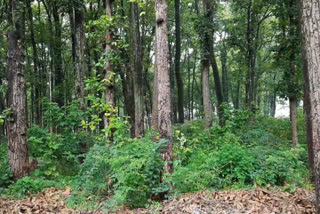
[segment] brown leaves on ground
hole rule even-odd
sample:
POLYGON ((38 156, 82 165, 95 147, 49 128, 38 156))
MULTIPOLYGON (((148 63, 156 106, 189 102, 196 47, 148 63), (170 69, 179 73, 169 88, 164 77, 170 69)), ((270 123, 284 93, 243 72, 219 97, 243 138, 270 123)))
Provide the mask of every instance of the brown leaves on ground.
MULTIPOLYGON (((291 194, 283 192, 276 192, 263 189, 256 189, 254 190, 244 190, 207 193, 207 192, 187 194, 179 198, 163 202, 162 206, 159 210, 143 209, 130 210, 123 208, 114 213, 119 214, 152 214, 156 213, 163 214, 311 214, 316 213, 313 204, 315 195, 311 192, 299 188, 295 194, 291 194)), ((49 214, 53 213, 60 214, 102 213, 101 211, 97 212, 78 211, 67 208, 64 201, 70 194, 70 189, 60 190, 54 188, 50 188, 45 191, 38 194, 22 200, 4 200, 0 199, 0 214, 49 214)))
POLYGON ((208 193, 204 192, 201 193, 187 194, 180 198, 168 201, 162 202, 162 208, 157 211, 143 210, 144 209, 128 211, 130 210, 121 210, 116 213, 118 214, 134 214, 138 213, 145 214, 159 213, 164 214, 312 214, 316 212, 313 205, 314 199, 314 193, 299 188, 295 194, 291 194, 283 192, 274 192, 263 189, 257 189, 255 190, 247 190, 229 191, 208 193))
POLYGON ((66 203, 65 205, 64 199, 70 195, 70 189, 61 190, 54 188, 50 188, 46 190, 37 194, 38 195, 28 197, 27 199, 17 200, 4 200, 0 199, 0 214, 52 214, 67 214, 82 213, 67 208, 66 203))

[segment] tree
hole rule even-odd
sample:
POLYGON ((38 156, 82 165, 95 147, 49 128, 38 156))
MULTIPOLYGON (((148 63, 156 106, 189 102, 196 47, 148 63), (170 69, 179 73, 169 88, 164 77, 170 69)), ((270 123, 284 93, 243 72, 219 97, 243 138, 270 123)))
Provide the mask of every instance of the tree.
POLYGON ((135 131, 135 137, 142 137, 144 134, 144 124, 145 102, 143 82, 144 78, 143 69, 143 47, 140 30, 140 26, 139 9, 137 3, 131 3, 131 20, 133 24, 133 30, 132 28, 133 36, 132 34, 133 40, 133 55, 134 61, 133 59, 134 75, 134 87, 135 119, 134 129, 135 131))
POLYGON ((183 80, 181 74, 180 68, 181 52, 181 35, 180 14, 180 0, 175 0, 175 49, 176 47, 175 54, 175 72, 177 84, 178 98, 178 122, 180 123, 184 123, 184 93, 183 80))
POLYGON ((162 157, 165 162, 164 171, 166 173, 173 173, 173 139, 171 111, 171 94, 170 81, 169 58, 168 33, 168 6, 166 0, 155 0, 156 20, 156 66, 158 87, 158 127, 160 135, 160 139, 166 142, 166 147, 162 153, 162 157))
MULTIPOLYGON (((105 55, 106 59, 104 69, 104 80, 106 89, 105 90, 105 103, 107 106, 106 112, 104 116, 104 127, 107 131, 108 130, 111 123, 110 116, 110 114, 112 114, 114 110, 115 88, 115 75, 112 69, 111 58, 110 60, 112 53, 112 31, 109 27, 106 31, 105 38, 105 55)), ((106 14, 109 19, 112 20, 112 6, 113 0, 105 0, 106 14)), ((105 135, 107 139, 112 139, 112 136, 109 136, 108 132, 106 132, 105 135)))
POLYGON ((213 1, 211 0, 203 0, 204 19, 207 26, 203 29, 203 34, 204 57, 208 60, 211 65, 213 73, 215 86, 215 90, 217 99, 217 106, 218 110, 219 122, 220 126, 224 126, 225 121, 224 120, 224 111, 222 105, 223 101, 224 101, 220 78, 219 71, 214 50, 214 46, 212 36, 213 38, 213 29, 211 24, 213 20, 213 1))
POLYGON ((315 204, 317 209, 317 213, 320 214, 320 130, 320 98, 319 93, 320 89, 320 85, 319 81, 320 77, 320 53, 319 46, 320 48, 319 31, 320 20, 319 1, 317 0, 303 0, 300 7, 302 16, 302 29, 304 49, 304 56, 305 60, 304 68, 305 90, 305 105, 307 124, 307 137, 309 149, 309 157, 311 169, 313 173, 315 184, 315 190, 317 199, 315 204))
POLYGON ((27 101, 25 77, 24 56, 24 46, 25 8, 25 1, 10 0, 8 19, 10 26, 10 30, 8 33, 8 61, 7 65, 8 79, 8 106, 11 112, 9 116, 10 116, 7 122, 7 130, 9 150, 9 163, 15 180, 23 177, 27 175, 29 171, 29 160, 27 142, 27 101))
POLYGON ((84 27, 84 11, 85 9, 83 0, 79 0, 81 1, 75 1, 74 10, 74 27, 75 33, 74 31, 75 36, 74 40, 75 56, 75 61, 76 83, 76 97, 80 98, 82 102, 83 106, 84 105, 84 101, 85 93, 84 89, 85 67, 85 39, 84 32, 85 34, 84 27))
POLYGON ((300 68, 299 64, 300 60, 298 53, 300 44, 299 32, 298 5, 298 0, 287 0, 283 1, 279 1, 277 10, 276 15, 279 19, 280 31, 280 47, 278 52, 279 58, 278 66, 283 67, 284 73, 283 78, 285 82, 280 82, 279 88, 282 96, 289 99, 290 116, 291 124, 291 135, 292 143, 293 147, 296 147, 298 143, 297 128, 297 106, 299 95, 300 90, 298 78, 299 79, 300 68))

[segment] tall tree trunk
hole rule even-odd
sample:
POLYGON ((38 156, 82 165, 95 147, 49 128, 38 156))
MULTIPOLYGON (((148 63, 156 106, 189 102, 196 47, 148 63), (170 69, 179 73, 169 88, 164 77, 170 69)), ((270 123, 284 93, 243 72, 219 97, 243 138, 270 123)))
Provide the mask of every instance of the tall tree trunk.
POLYGON ((85 105, 84 101, 85 95, 85 89, 84 91, 85 86, 84 82, 85 74, 85 56, 84 58, 85 50, 85 45, 84 24, 84 4, 83 0, 79 0, 74 7, 74 11, 75 17, 74 15, 75 35, 75 60, 76 82, 76 97, 82 100, 82 105, 85 105))
MULTIPOLYGON (((113 114, 115 101, 115 90, 114 86, 115 82, 114 73, 112 69, 111 60, 107 59, 105 64, 104 71, 105 90, 105 102, 108 106, 108 110, 107 111, 104 115, 104 127, 107 131, 108 130, 111 123, 110 116, 108 116, 108 113, 113 114)), ((108 28, 106 31, 105 40, 106 43, 105 48, 105 56, 107 57, 111 54, 112 48, 112 33, 111 29, 108 28)), ((113 0, 105 0, 106 13, 107 17, 112 18, 112 4, 113 0)), ((112 132, 110 137, 108 132, 105 132, 105 137, 111 141, 112 141, 112 132)))
POLYGON ((227 103, 229 102, 229 80, 228 76, 227 61, 227 51, 226 46, 223 41, 223 44, 221 52, 221 56, 222 74, 222 82, 223 94, 224 102, 227 103))
POLYGON ((36 77, 31 81, 34 81, 34 87, 35 95, 34 93, 35 109, 35 121, 37 125, 41 126, 41 109, 41 101, 40 103, 41 95, 41 84, 42 80, 39 67, 38 54, 38 52, 36 44, 34 29, 33 16, 30 0, 27 0, 27 5, 28 15, 30 27, 31 44, 32 44, 33 57, 34 75, 32 76, 36 77))
POLYGON ((180 68, 181 50, 181 34, 180 15, 180 0, 175 0, 175 49, 176 47, 175 56, 175 72, 177 84, 178 98, 178 122, 180 123, 184 123, 184 93, 183 80, 181 74, 180 68))
POLYGON ((290 109, 291 131, 291 136, 293 147, 296 147, 298 143, 297 128, 297 106, 296 89, 297 85, 296 72, 296 66, 295 64, 297 47, 298 45, 296 41, 298 36, 297 30, 299 26, 299 23, 295 17, 295 12, 297 12, 295 8, 297 5, 297 0, 291 0, 289 3, 288 7, 289 15, 289 39, 290 43, 289 48, 290 46, 289 67, 289 78, 288 85, 289 97, 290 109))
MULTIPOLYGON (((152 129, 158 131, 158 123, 159 119, 158 110, 158 96, 159 92, 158 85, 158 78, 157 61, 157 54, 155 56, 154 76, 153 83, 153 87, 152 104, 152 129)), ((155 43, 155 52, 157 53, 157 46, 155 43)), ((157 42, 157 34, 155 34, 155 39, 157 42)))
POLYGON ((204 116, 204 120, 205 128, 207 129, 211 127, 212 123, 212 108, 210 92, 209 81, 209 75, 210 65, 208 60, 204 59, 202 62, 202 88, 203 98, 204 116))
POLYGON ((318 214, 320 214, 320 98, 319 93, 320 89, 320 85, 319 81, 320 77, 320 42, 319 38, 320 32, 319 28, 320 26, 320 19, 319 0, 303 0, 300 7, 302 11, 302 24, 301 26, 304 39, 304 43, 305 67, 304 71, 305 87, 305 106, 307 121, 307 137, 309 148, 309 155, 310 165, 313 172, 316 196, 317 199, 315 203, 318 214))
POLYGON ((24 13, 25 1, 10 0, 9 15, 10 30, 8 33, 8 62, 7 67, 8 75, 8 106, 11 111, 10 117, 7 121, 7 130, 9 150, 8 149, 9 157, 9 163, 15 180, 23 177, 27 175, 29 170, 29 162, 27 142, 27 102, 25 78, 24 55, 24 39, 25 11, 24 13))
POLYGON ((133 34, 134 68, 134 83, 135 117, 135 137, 142 137, 144 134, 144 126, 145 106, 145 100, 143 82, 144 78, 143 69, 143 50, 140 30, 139 9, 137 3, 131 3, 131 14, 133 26, 133 34))
MULTIPOLYGON (((217 107, 218 107, 219 124, 223 127, 225 123, 224 118, 224 110, 222 106, 223 100, 223 93, 221 85, 220 77, 215 55, 213 48, 213 41, 212 37, 213 37, 212 33, 214 32, 210 33, 210 29, 209 32, 207 30, 204 34, 204 44, 205 52, 206 56, 211 64, 213 72, 215 86, 215 90, 218 103, 217 107)), ((211 23, 213 18, 213 15, 212 0, 203 0, 204 11, 204 15, 205 19, 209 22, 206 23, 211 23)))
POLYGON ((298 145, 297 125, 297 101, 294 97, 290 97, 289 99, 290 111, 291 129, 291 134, 292 144, 294 148, 298 145))
POLYGON ((56 1, 50 1, 51 7, 52 5, 52 14, 53 16, 55 33, 54 38, 53 53, 54 74, 54 92, 53 101, 58 103, 59 107, 64 105, 64 84, 63 86, 64 80, 64 76, 62 58, 62 32, 59 13, 58 10, 58 6, 56 1))
POLYGON ((173 173, 173 137, 171 115, 171 100, 170 77, 169 58, 168 35, 168 6, 166 0, 155 0, 156 20, 156 69, 158 73, 157 77, 158 79, 158 126, 161 140, 166 141, 166 147, 162 154, 162 157, 165 162, 164 171, 166 173, 173 173))

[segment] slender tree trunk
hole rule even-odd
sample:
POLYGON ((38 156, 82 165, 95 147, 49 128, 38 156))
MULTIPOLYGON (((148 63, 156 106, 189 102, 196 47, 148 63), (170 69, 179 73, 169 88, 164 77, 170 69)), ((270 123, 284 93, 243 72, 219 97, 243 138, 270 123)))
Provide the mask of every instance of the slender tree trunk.
MULTIPOLYGON (((104 116, 104 129, 108 130, 111 123, 108 113, 113 114, 115 101, 115 90, 114 86, 115 82, 114 73, 112 69, 111 60, 107 59, 104 69, 104 74, 105 88, 106 86, 105 93, 105 102, 108 106, 108 109, 104 116)), ((105 40, 106 43, 105 48, 105 54, 107 57, 111 54, 112 48, 112 34, 111 29, 108 28, 106 31, 105 40)), ((112 4, 113 0, 105 0, 106 12, 107 17, 112 18, 112 4)), ((110 137, 108 133, 109 132, 105 132, 105 137, 111 141, 112 141, 112 133, 110 137)))
MULTIPOLYGON (((213 47, 213 42, 212 37, 213 37, 212 33, 214 32, 210 33, 210 29, 209 32, 204 33, 204 46, 205 56, 209 61, 211 64, 213 72, 215 86, 215 90, 218 103, 217 107, 218 107, 219 124, 223 127, 225 122, 224 119, 224 111, 222 107, 223 100, 223 93, 221 85, 220 77, 219 76, 219 72, 213 47)), ((212 22, 213 17, 212 0, 203 0, 204 12, 204 16, 208 22, 208 23, 212 22)))
POLYGON ((159 131, 161 140, 166 140, 166 147, 162 154, 162 157, 165 162, 164 171, 166 173, 173 173, 173 137, 171 115, 171 100, 170 77, 169 58, 168 35, 168 6, 166 0, 156 0, 155 4, 156 16, 156 69, 158 73, 158 113, 158 118, 159 131))
POLYGON ((289 3, 288 7, 289 13, 289 39, 290 43, 289 48, 290 46, 289 67, 289 75, 288 90, 290 95, 289 96, 290 109, 291 129, 291 136, 293 147, 295 147, 298 145, 297 124, 297 106, 296 89, 297 85, 296 72, 296 64, 295 66, 297 47, 298 45, 296 41, 299 34, 298 34, 297 30, 299 26, 299 22, 296 20, 298 20, 295 16, 295 12, 297 12, 295 8, 297 5, 297 0, 291 0, 289 3))
POLYGON ((203 68, 202 75, 202 89, 203 97, 204 115, 204 120, 205 128, 207 129, 211 127, 212 123, 212 108, 210 92, 209 83, 209 75, 210 65, 208 60, 203 60, 202 65, 202 70, 203 68))
POLYGON ((291 134, 292 144, 294 148, 298 145, 297 125, 297 100, 294 98, 289 98, 290 111, 291 129, 291 134))
POLYGON ((316 196, 317 199, 315 203, 318 214, 320 214, 320 98, 319 93, 320 89, 320 85, 319 81, 320 77, 320 42, 319 38, 320 34, 320 17, 319 0, 303 0, 300 7, 302 11, 302 24, 301 26, 304 39, 304 44, 305 68, 304 72, 305 84, 305 106, 307 121, 307 137, 309 148, 309 156, 311 169, 313 172, 316 196))
POLYGON ((84 82, 85 74, 85 45, 84 24, 84 4, 83 0, 78 0, 77 3, 74 8, 74 12, 75 16, 74 15, 75 35, 75 60, 76 82, 76 97, 82 100, 82 105, 86 105, 84 100, 85 96, 85 89, 84 91, 85 86, 84 82))
POLYGON ((143 69, 143 50, 140 30, 139 9, 137 3, 132 3, 131 8, 131 13, 133 28, 133 33, 134 65, 134 88, 135 110, 135 137, 142 137, 144 134, 144 126, 145 106, 145 102, 143 82, 144 78, 143 69))
MULTIPOLYGON (((152 128, 157 131, 158 131, 158 122, 159 118, 158 111, 158 96, 159 92, 158 85, 158 80, 157 59, 157 55, 156 53, 155 58, 154 73, 153 88, 152 105, 152 128)), ((155 45, 155 51, 157 54, 157 45, 155 45)), ((155 40, 157 41, 157 33, 155 36, 155 40)))
POLYGON ((180 11, 180 0, 175 0, 175 49, 176 47, 175 56, 175 72, 177 84, 178 98, 178 122, 180 123, 184 123, 184 93, 183 80, 181 74, 180 68, 181 50, 181 40, 180 11))
POLYGON ((229 102, 229 81, 228 77, 227 60, 227 51, 226 46, 223 41, 223 44, 221 52, 221 56, 222 74, 222 82, 223 94, 224 102, 227 103, 229 102))
POLYGON ((34 82, 34 87, 35 95, 34 93, 35 109, 35 121, 37 125, 41 126, 41 101, 40 103, 41 95, 41 84, 42 80, 39 67, 40 67, 38 59, 38 51, 37 49, 34 31, 33 15, 30 0, 27 0, 27 5, 28 15, 30 26, 30 32, 31 40, 33 55, 34 76, 35 77, 34 82))
POLYGON ((54 40, 53 53, 54 74, 54 93, 53 100, 58 103, 59 107, 64 105, 64 76, 62 58, 62 32, 59 13, 58 10, 58 6, 56 1, 50 1, 50 4, 52 4, 52 13, 54 21, 54 27, 55 31, 54 40))
POLYGON ((11 0, 9 8, 9 16, 10 30, 8 34, 8 62, 7 67, 8 75, 8 106, 11 111, 10 117, 7 121, 7 128, 9 151, 9 163, 15 180, 23 177, 27 175, 29 171, 29 162, 27 142, 27 102, 25 78, 24 55, 24 29, 25 25, 24 12, 25 2, 21 1, 11 0))

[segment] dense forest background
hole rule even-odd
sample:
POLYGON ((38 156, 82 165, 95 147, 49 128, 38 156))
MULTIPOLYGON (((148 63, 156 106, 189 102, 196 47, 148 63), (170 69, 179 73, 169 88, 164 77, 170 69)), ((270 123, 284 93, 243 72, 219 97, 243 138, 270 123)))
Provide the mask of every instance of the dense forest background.
POLYGON ((305 114, 312 111, 312 102, 302 102, 304 86, 303 69, 309 58, 307 46, 300 32, 308 32, 301 28, 301 21, 307 20, 302 12, 314 6, 315 1, 307 1, 303 7, 298 0, 232 0, 228 1, 200 0, 0 0, 0 193, 7 198, 20 198, 52 186, 62 188, 71 187, 73 192, 67 202, 69 206, 84 209, 113 208, 124 205, 134 208, 152 204, 156 201, 184 193, 205 190, 217 190, 251 188, 256 186, 273 187, 293 193, 299 188, 313 189, 312 180, 319 178, 319 162, 314 158, 318 150, 307 142, 307 136, 305 114), (275 118, 277 105, 280 99, 289 101, 290 118, 275 118))

